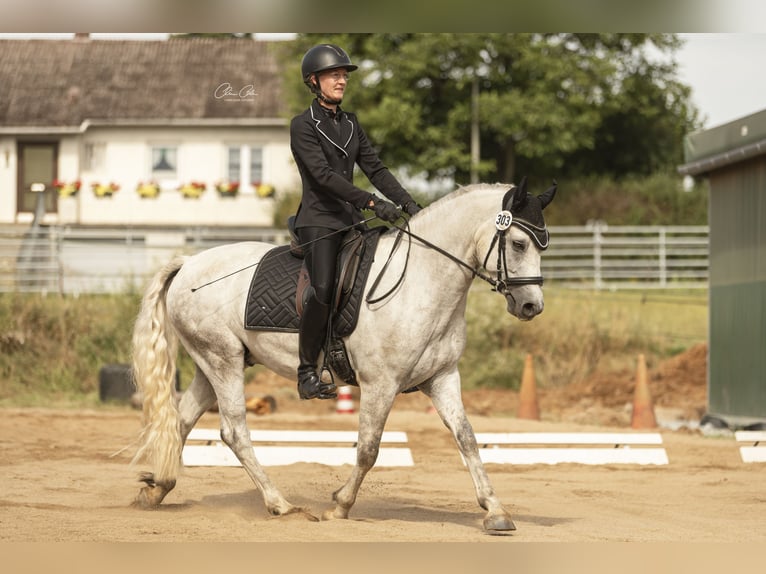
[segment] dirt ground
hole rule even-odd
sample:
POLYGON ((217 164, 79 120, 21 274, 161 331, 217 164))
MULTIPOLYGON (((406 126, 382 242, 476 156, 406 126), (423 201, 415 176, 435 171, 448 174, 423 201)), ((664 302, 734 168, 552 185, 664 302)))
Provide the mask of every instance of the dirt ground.
MULTIPOLYGON (((159 510, 146 512, 129 507, 139 487, 136 480, 141 468, 129 467, 130 451, 118 452, 137 437, 141 414, 129 406, 111 406, 90 410, 38 409, 0 409, 0 542, 114 541, 382 542, 478 542, 501 544, 517 541, 588 542, 592 541, 759 542, 766 540, 766 493, 763 486, 764 465, 742 463, 736 441, 730 436, 705 436, 692 424, 705 408, 705 347, 701 346, 649 370, 648 378, 669 463, 662 466, 616 465, 486 465, 494 488, 513 516, 517 529, 510 537, 487 536, 480 528, 484 513, 477 505, 470 479, 451 438, 421 392, 399 396, 385 429, 407 432, 415 465, 411 467, 373 469, 365 481, 348 521, 311 521, 299 514, 274 519, 268 515, 257 492, 242 468, 187 468, 159 510)), ((511 391, 466 391, 464 400, 476 432, 553 431, 628 431, 635 372, 625 372, 554 390, 538 390, 542 421, 515 418, 518 396, 511 391)), ((298 402, 292 383, 269 377, 246 389, 250 393, 268 393, 277 403, 274 413, 247 415, 251 429, 301 429, 356 430, 357 415, 336 413, 333 401, 298 402)), ((331 506, 331 495, 346 479, 351 468, 301 463, 265 469, 289 500, 318 517, 331 506)), ((217 412, 205 413, 198 426, 218 428, 217 412)))

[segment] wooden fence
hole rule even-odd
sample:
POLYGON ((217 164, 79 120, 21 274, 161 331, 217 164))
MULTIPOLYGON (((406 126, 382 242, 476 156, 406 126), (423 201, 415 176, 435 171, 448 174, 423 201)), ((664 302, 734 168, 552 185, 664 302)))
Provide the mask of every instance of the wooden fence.
MULTIPOLYGON (((139 289, 158 267, 176 253, 193 253, 215 246, 238 241, 252 240, 283 244, 288 241, 287 231, 278 229, 192 228, 169 230, 145 229, 77 229, 64 227, 28 228, 0 227, 0 292, 30 292, 71 294, 121 292, 139 289)), ((708 275, 708 228, 704 226, 608 226, 602 223, 579 227, 550 227, 551 246, 542 256, 542 268, 546 284, 572 288, 599 289, 706 288, 708 275)))

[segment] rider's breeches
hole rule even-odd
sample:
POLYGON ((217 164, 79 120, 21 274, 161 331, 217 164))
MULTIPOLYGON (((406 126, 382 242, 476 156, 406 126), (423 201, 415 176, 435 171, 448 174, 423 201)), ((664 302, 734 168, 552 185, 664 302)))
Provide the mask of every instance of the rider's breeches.
POLYGON ((342 240, 342 234, 333 232, 329 229, 318 227, 305 227, 297 230, 298 236, 304 251, 304 257, 309 275, 311 285, 314 290, 316 298, 324 304, 330 304, 333 295, 338 251, 342 240))

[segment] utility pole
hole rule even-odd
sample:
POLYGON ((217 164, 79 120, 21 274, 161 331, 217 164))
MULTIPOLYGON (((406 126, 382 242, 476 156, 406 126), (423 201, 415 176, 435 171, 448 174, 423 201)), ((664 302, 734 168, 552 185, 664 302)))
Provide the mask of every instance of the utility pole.
POLYGON ((479 183, 478 169, 480 158, 479 116, 479 78, 475 71, 472 83, 471 104, 472 119, 471 122, 471 156, 470 179, 471 183, 479 183))

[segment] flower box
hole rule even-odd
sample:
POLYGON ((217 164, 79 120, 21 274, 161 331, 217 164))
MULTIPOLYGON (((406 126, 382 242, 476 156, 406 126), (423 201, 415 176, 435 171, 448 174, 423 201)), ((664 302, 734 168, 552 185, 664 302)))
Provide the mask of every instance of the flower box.
POLYGON ((274 197, 275 193, 275 187, 269 184, 257 183, 253 183, 253 187, 255 190, 257 196, 261 198, 270 198, 274 197))
POLYGON ((59 197, 63 198, 76 196, 79 191, 81 187, 81 181, 79 180, 72 182, 64 182, 59 180, 55 180, 52 185, 57 190, 59 197))
POLYGON ((140 182, 137 186, 136 191, 140 197, 145 198, 155 198, 159 195, 160 189, 159 185, 155 182, 140 182))
POLYGON ((186 198, 199 198, 206 189, 206 185, 201 182, 192 182, 181 185, 178 189, 182 194, 186 198))
POLYGON ((119 185, 113 182, 106 184, 101 184, 98 182, 92 182, 91 187, 95 196, 100 198, 105 197, 110 197, 120 189, 119 185))
POLYGON ((216 185, 216 189, 221 197, 234 197, 238 194, 239 188, 239 182, 218 182, 216 185))

